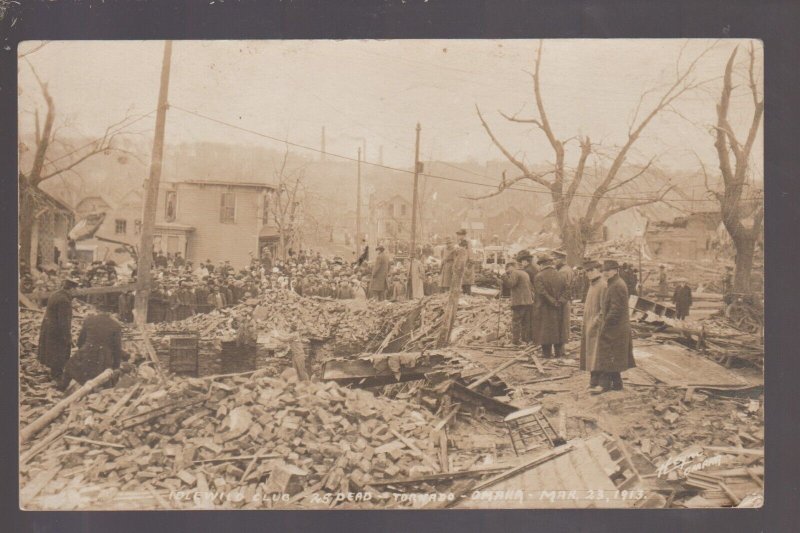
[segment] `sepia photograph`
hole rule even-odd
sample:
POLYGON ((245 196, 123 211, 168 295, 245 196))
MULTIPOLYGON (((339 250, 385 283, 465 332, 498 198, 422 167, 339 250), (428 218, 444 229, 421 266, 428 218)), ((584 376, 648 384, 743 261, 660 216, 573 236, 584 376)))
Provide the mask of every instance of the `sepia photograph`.
POLYGON ((23 510, 132 510, 645 509, 758 508, 764 506, 764 46, 758 39, 685 39, 90 40, 23 41, 17 47, 18 110, 19 504, 23 510))

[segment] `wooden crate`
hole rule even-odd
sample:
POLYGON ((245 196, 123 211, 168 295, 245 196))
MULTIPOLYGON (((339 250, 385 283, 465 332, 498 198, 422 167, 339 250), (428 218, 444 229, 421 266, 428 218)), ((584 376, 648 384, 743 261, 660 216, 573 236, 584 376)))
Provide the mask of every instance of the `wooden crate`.
POLYGON ((174 335, 169 337, 169 367, 171 372, 178 374, 196 376, 198 375, 199 336, 196 334, 184 334, 180 335, 174 335))

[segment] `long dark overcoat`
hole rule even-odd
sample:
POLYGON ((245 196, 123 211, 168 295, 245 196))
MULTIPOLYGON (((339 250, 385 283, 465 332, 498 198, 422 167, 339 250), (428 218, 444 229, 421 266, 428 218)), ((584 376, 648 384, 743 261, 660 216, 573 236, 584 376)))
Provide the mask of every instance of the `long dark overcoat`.
POLYGON ((72 309, 71 298, 65 290, 58 290, 49 297, 43 319, 39 337, 38 352, 38 360, 52 370, 54 374, 60 374, 71 354, 71 331, 72 309))
POLYGON ((620 372, 636 366, 634 361, 628 301, 628 292, 626 284, 618 274, 607 280, 607 286, 603 302, 599 344, 598 349, 599 357, 597 370, 607 372, 620 372))
POLYGON ((535 275, 534 284, 534 291, 535 295, 533 325, 533 343, 542 345, 567 343, 569 337, 569 309, 564 302, 567 298, 564 278, 552 266, 546 266, 535 275))
POLYGON ((385 251, 377 254, 371 273, 370 291, 385 291, 389 289, 387 279, 389 269, 389 259, 385 252, 385 251))

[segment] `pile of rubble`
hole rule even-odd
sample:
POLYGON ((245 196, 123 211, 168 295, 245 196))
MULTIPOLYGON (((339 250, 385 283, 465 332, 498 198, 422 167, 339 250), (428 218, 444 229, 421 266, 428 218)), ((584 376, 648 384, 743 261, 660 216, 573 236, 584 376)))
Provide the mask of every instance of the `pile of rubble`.
MULTIPOLYGON (((300 382, 290 370, 276 380, 259 374, 222 380, 186 379, 172 380, 166 389, 156 384, 135 385, 127 389, 109 388, 87 396, 71 407, 71 412, 80 414, 57 420, 39 442, 52 440, 45 451, 23 446, 21 468, 24 508, 68 509, 88 503, 91 508, 109 508, 125 493, 153 493, 165 508, 183 508, 197 505, 196 497, 182 502, 174 497, 176 490, 215 493, 215 498, 201 500, 201 505, 229 508, 255 508, 298 505, 323 506, 327 503, 313 501, 318 492, 351 493, 363 490, 372 482, 399 476, 413 476, 440 472, 439 462, 433 459, 432 416, 426 411, 402 401, 379 398, 366 391, 342 388, 333 383, 300 382), (227 493, 236 487, 237 495, 227 493)), ((375 493, 373 503, 384 506, 388 500, 375 493)), ((135 509, 135 502, 125 500, 135 509)))

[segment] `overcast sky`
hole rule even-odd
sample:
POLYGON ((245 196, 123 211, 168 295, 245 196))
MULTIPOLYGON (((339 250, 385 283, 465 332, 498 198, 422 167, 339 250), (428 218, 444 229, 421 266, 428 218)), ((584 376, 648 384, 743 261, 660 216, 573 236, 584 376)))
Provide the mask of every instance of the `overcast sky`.
MULTIPOLYGON (((496 111, 536 116, 530 76, 538 40, 397 40, 387 41, 175 41, 168 101, 172 104, 262 133, 319 148, 322 125, 326 127, 327 151, 353 156, 365 138, 368 160, 376 161, 382 144, 385 164, 407 167, 413 163, 414 126, 418 120, 422 125, 421 159, 481 162, 503 158, 481 127, 474 108, 477 103, 508 148, 533 164, 554 159, 545 137, 530 124, 508 124, 496 111)), ((563 140, 581 133, 607 145, 623 142, 636 105, 643 90, 664 87, 675 79, 676 61, 684 45, 680 67, 684 67, 715 41, 651 40, 546 40, 544 46, 541 72, 543 97, 555 133, 563 140)), ((95 136, 127 114, 150 113, 156 107, 163 41, 54 41, 27 57, 50 88, 61 119, 69 117, 69 133, 95 136)), ((634 162, 658 154, 663 165, 688 169, 697 167, 695 151, 713 168, 717 164, 712 140, 706 130, 713 121, 725 62, 735 46, 740 44, 739 65, 745 67, 747 41, 721 40, 700 60, 694 79, 713 81, 677 101, 675 113, 666 113, 651 124, 632 155, 634 162)), ((279 144, 171 109, 167 121, 167 142, 212 141, 254 143, 279 148, 279 144)), ((32 132, 31 110, 42 104, 29 66, 23 61, 19 65, 21 132, 32 132)), ((744 127, 752 112, 752 102, 744 84, 734 92, 732 115, 734 126, 744 127)), ((761 138, 753 154, 758 169, 762 168, 761 138)), ((762 78, 761 47, 756 43, 759 86, 762 78)), ((135 126, 153 131, 154 115, 135 126)), ((30 51, 37 43, 21 43, 19 53, 30 51)), ((660 93, 656 90, 642 108, 651 107, 660 93)))

